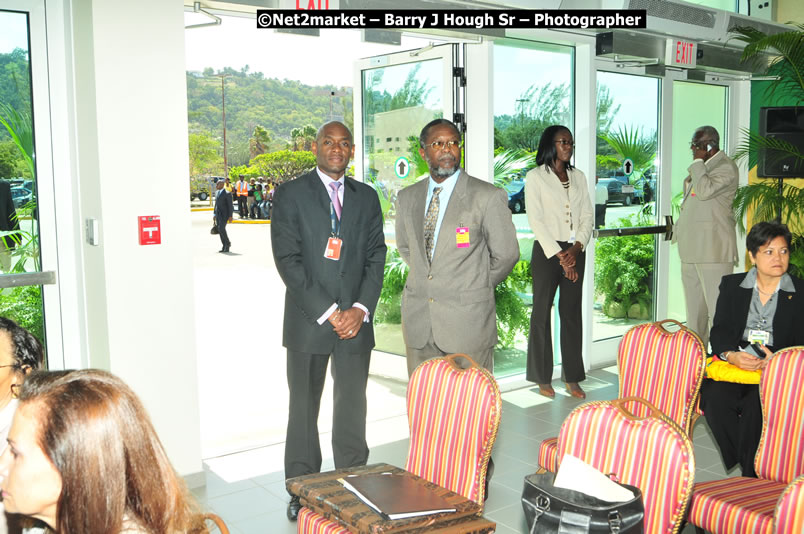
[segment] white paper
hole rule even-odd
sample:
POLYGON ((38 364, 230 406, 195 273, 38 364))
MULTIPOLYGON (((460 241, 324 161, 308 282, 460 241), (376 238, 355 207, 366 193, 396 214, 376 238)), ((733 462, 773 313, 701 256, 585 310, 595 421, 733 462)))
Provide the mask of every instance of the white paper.
POLYGON ((608 502, 623 502, 631 500, 635 496, 632 491, 616 483, 592 466, 573 456, 566 454, 562 460, 554 482, 554 486, 580 492, 608 502))

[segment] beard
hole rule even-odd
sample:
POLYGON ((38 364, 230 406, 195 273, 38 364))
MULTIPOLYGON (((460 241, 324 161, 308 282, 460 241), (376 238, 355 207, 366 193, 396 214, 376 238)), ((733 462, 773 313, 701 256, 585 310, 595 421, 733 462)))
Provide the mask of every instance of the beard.
POLYGON ((448 157, 444 157, 439 160, 433 161, 428 158, 427 163, 430 170, 431 176, 442 178, 448 177, 454 174, 458 169, 458 162, 454 157, 450 156, 448 157))

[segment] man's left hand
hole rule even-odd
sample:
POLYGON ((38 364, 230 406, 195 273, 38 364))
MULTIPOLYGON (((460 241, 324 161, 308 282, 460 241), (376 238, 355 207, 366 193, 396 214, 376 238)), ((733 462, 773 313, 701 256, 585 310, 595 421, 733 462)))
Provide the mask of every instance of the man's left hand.
POLYGON ((350 339, 356 337, 363 323, 365 317, 365 313, 361 308, 354 307, 342 311, 340 315, 340 324, 334 330, 337 335, 342 339, 350 339))

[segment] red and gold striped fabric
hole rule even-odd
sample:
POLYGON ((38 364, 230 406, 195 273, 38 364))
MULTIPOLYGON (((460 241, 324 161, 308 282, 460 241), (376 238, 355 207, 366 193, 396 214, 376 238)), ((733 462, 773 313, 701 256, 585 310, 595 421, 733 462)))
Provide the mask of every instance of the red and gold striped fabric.
POLYGON ((689 522, 712 533, 735 534, 733 533, 771 534, 774 509, 780 494, 785 489, 785 484, 773 481, 741 477, 734 477, 726 479, 695 484, 688 518, 689 522))
POLYGON ((486 370, 479 367, 461 369, 447 358, 435 358, 422 363, 411 376, 407 396, 408 419, 410 426, 410 442, 406 470, 483 505, 484 500, 484 483, 488 462, 499 425, 502 404, 498 386, 492 375, 486 370))
POLYGON ((762 374, 760 385, 760 395, 763 413, 763 431, 756 457, 755 466, 758 477, 787 484, 804 473, 804 395, 800 395, 804 377, 804 347, 791 347, 777 352, 769 362, 762 374))
POLYGON ((801 476, 792 482, 784 491, 777 504, 774 516, 774 534, 804 533, 804 476, 801 476))
POLYGON ((541 442, 538 453, 538 464, 545 469, 552 472, 556 471, 558 467, 558 455, 557 457, 558 448, 557 450, 558 437, 548 438, 541 442))
MULTIPOLYGON (((618 360, 620 383, 619 398, 634 396, 644 398, 660 410, 689 434, 693 414, 706 366, 706 355, 702 342, 696 334, 684 327, 671 333, 662 326, 671 320, 634 326, 624 336, 619 347, 618 360)), ((643 416, 647 414, 639 403, 632 407, 635 415, 643 416)))
POLYGON ((299 512, 297 523, 297 530, 298 534, 350 534, 349 530, 306 507, 302 507, 299 512))
POLYGON ((644 529, 646 533, 657 534, 678 532, 691 493, 695 469, 692 444, 684 432, 674 423, 657 411, 652 411, 653 415, 642 419, 631 416, 614 404, 627 401, 630 408, 638 399, 623 399, 623 401, 591 402, 576 408, 567 418, 561 428, 558 439, 558 454, 561 459, 566 453, 577 457, 604 473, 614 473, 620 482, 636 486, 642 491, 645 512, 644 529))

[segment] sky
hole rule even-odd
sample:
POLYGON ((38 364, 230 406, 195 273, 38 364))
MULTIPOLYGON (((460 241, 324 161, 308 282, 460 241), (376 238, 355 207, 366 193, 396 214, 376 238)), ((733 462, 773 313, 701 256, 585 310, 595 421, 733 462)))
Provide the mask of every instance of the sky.
POLYGON ((28 49, 27 26, 27 18, 25 14, 0 11, 0 53, 10 53, 16 48, 28 49))

